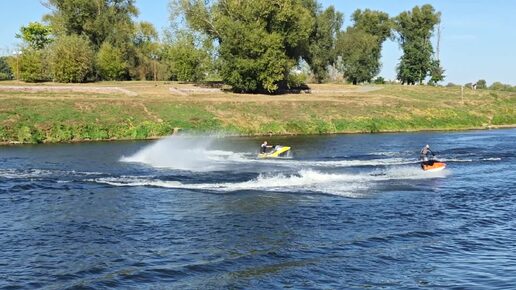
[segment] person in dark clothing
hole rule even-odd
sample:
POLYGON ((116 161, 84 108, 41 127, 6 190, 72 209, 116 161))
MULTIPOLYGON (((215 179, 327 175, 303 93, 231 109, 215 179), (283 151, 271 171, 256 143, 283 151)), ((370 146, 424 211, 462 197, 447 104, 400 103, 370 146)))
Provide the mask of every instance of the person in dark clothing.
POLYGON ((426 165, 431 165, 433 164, 433 160, 430 159, 429 155, 435 156, 434 152, 432 151, 431 150, 429 145, 428 144, 424 146, 420 152, 420 154, 421 166, 426 165))
POLYGON ((272 146, 268 145, 267 141, 265 141, 261 144, 260 149, 260 153, 264 154, 267 153, 267 149, 270 148, 272 148, 272 146))

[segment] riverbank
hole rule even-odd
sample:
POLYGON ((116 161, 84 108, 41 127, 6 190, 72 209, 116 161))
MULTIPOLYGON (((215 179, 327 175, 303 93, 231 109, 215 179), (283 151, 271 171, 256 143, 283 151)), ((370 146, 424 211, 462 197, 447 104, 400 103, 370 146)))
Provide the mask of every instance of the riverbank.
POLYGON ((389 85, 373 86, 355 86, 335 84, 310 85, 311 93, 276 95, 256 95, 227 93, 218 89, 168 82, 109 82, 73 85, 62 85, 47 83, 34 85, 16 82, 0 82, 0 143, 40 143, 73 142, 96 140, 124 140, 156 138, 172 134, 176 130, 191 132, 222 132, 232 135, 270 135, 397 132, 428 130, 450 130, 483 129, 516 125, 516 93, 496 91, 465 89, 463 97, 459 87, 449 88, 389 85))

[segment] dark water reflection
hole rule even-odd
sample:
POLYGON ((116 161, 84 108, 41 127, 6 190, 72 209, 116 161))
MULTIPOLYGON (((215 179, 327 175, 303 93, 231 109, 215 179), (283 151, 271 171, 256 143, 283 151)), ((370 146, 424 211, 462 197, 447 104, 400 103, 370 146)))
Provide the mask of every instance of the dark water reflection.
POLYGON ((254 160, 254 152, 261 139, 243 138, 216 138, 210 145, 208 157, 217 166, 215 170, 181 170, 120 161, 121 156, 131 156, 151 142, 131 142, 0 147, 0 287, 7 289, 46 288, 50 289, 149 288, 181 289, 256 288, 334 289, 365 288, 409 288, 510 289, 516 285, 516 247, 515 238, 516 183, 515 152, 516 130, 466 132, 328 136, 275 138, 272 143, 293 145, 295 155, 290 159, 270 161, 254 160), (449 166, 446 172, 430 175, 418 170, 417 150, 429 142, 449 166))

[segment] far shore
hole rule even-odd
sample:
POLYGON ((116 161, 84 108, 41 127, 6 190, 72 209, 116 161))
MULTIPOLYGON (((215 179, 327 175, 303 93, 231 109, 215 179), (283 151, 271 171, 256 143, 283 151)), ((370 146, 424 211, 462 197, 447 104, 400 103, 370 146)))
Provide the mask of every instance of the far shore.
POLYGON ((108 82, 64 85, 52 83, 30 84, 12 81, 0 82, 0 144, 53 143, 156 139, 170 135, 179 128, 184 132, 195 133, 226 132, 227 136, 278 136, 332 134, 389 133, 428 131, 446 131, 512 128, 516 127, 516 93, 498 91, 466 89, 462 95, 460 88, 448 87, 381 85, 309 84, 310 90, 296 94, 271 95, 251 94, 236 94, 200 85, 171 82, 108 82))
MULTIPOLYGON (((457 132, 497 130, 516 128, 516 124, 511 125, 498 125, 486 127, 461 128, 457 129, 446 129, 430 128, 413 130, 397 131, 382 131, 373 133, 369 133, 357 131, 348 131, 332 133, 312 134, 297 134, 293 133, 281 134, 265 134, 239 135, 229 134, 221 132, 203 133, 202 135, 208 136, 213 135, 220 135, 226 137, 243 137, 241 138, 250 137, 248 138, 257 137, 277 137, 300 136, 329 135, 341 135, 364 134, 386 134, 407 133, 430 132, 457 132)), ((185 132, 183 133, 179 133, 162 136, 151 136, 141 139, 133 139, 129 138, 123 139, 113 139, 91 140, 87 139, 83 140, 73 140, 54 143, 39 143, 42 144, 73 144, 84 143, 107 142, 116 142, 139 141, 148 141, 157 140, 177 135, 188 134, 196 135, 196 132, 185 132)), ((0 146, 25 145, 37 145, 30 143, 23 143, 16 141, 9 142, 0 142, 0 146)))

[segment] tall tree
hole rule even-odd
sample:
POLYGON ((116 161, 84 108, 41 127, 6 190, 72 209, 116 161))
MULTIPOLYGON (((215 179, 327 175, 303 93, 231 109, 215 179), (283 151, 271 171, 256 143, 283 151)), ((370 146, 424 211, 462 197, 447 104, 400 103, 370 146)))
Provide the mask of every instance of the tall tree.
POLYGON ((403 54, 398 65, 398 74, 397 78, 403 83, 414 84, 417 82, 422 83, 431 71, 433 64, 432 56, 434 51, 431 41, 431 37, 435 27, 440 21, 440 13, 435 11, 433 7, 427 4, 421 7, 417 6, 410 11, 403 12, 395 18, 396 28, 400 45, 403 50, 403 54))
POLYGON ((308 45, 308 40, 313 28, 314 20, 309 10, 298 0, 288 0, 280 1, 274 0, 252 1, 228 0, 211 1, 199 0, 178 0, 177 7, 181 9, 190 28, 205 33, 217 41, 221 64, 220 73, 225 82, 231 85, 235 91, 246 91, 250 92, 263 91, 274 92, 281 88, 286 86, 286 81, 289 71, 304 54, 308 45))
POLYGON ((354 84, 361 82, 369 82, 379 73, 381 66, 380 62, 382 45, 385 40, 392 35, 392 22, 387 13, 367 9, 363 11, 359 9, 353 13, 352 18, 354 24, 344 33, 339 34, 338 47, 339 56, 343 57, 341 69, 346 79, 354 84))
POLYGON ((310 65, 316 81, 320 83, 328 77, 327 69, 328 65, 333 65, 336 60, 335 44, 337 35, 341 28, 343 20, 343 14, 335 10, 335 9, 332 5, 323 11, 321 11, 316 2, 315 5, 308 5, 309 8, 316 10, 312 12, 315 21, 315 26, 310 37, 309 51, 306 58, 307 63, 310 65))
POLYGON ((131 39, 134 28, 133 17, 138 16, 138 10, 134 4, 136 0, 47 0, 44 5, 53 11, 44 18, 50 23, 53 30, 56 34, 67 34, 86 35, 96 49, 100 48, 103 42, 107 40, 112 44, 119 47, 125 46, 131 39))
POLYGON ((157 77, 157 72, 159 51, 160 47, 159 42, 159 37, 158 33, 152 24, 148 22, 143 21, 137 23, 135 27, 135 32, 133 41, 135 50, 134 69, 135 70, 132 74, 142 81, 148 79, 155 80, 157 77))
POLYGON ((50 36, 52 32, 51 28, 38 22, 31 22, 26 26, 22 26, 20 29, 20 34, 16 34, 16 37, 21 39, 28 44, 31 48, 36 49, 43 49, 47 44, 51 43, 52 40, 50 36))
POLYGON ((378 38, 371 34, 353 27, 350 27, 344 32, 339 33, 337 40, 337 53, 342 59, 341 65, 338 69, 343 72, 345 78, 351 83, 356 84, 363 82, 370 82, 374 76, 378 74, 380 68, 376 53, 377 50, 378 38))
POLYGON ((377 37, 379 47, 381 50, 381 46, 386 39, 392 36, 393 23, 388 14, 381 11, 377 11, 366 9, 363 11, 359 9, 352 14, 352 19, 354 23, 353 27, 358 30, 360 30, 375 36, 377 37))
POLYGON ((197 82, 205 79, 209 69, 210 63, 210 57, 207 49, 204 49, 196 44, 195 36, 187 31, 181 31, 168 43, 164 46, 163 55, 163 60, 168 67, 169 73, 172 80, 197 82))

